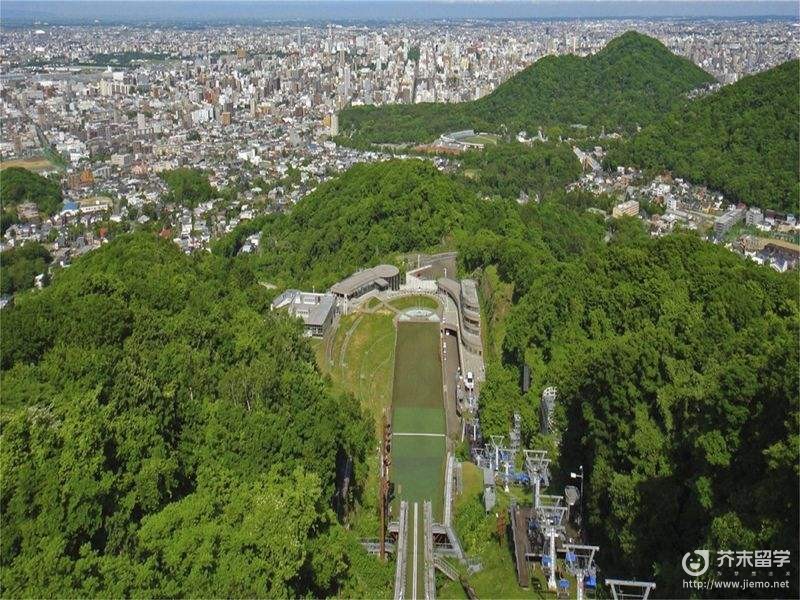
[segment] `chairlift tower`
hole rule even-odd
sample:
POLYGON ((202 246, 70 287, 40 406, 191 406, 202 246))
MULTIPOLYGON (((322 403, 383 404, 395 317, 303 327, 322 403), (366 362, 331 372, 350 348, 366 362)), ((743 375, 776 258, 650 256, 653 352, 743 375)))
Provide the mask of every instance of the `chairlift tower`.
POLYGON ((492 468, 496 471, 498 471, 500 467, 500 455, 501 451, 505 445, 505 436, 492 435, 490 438, 490 446, 492 453, 492 457, 493 461, 492 468))
POLYGON ((491 460, 490 453, 484 448, 477 447, 473 449, 473 453, 475 457, 475 461, 478 467, 482 469, 487 468, 491 468, 491 460))
POLYGON ((513 415, 513 423, 509 433, 510 443, 512 450, 516 451, 520 448, 522 435, 522 420, 521 416, 517 411, 513 415))
POLYGON ((629 580, 606 579, 605 582, 611 589, 613 600, 647 600, 651 591, 656 588, 656 584, 652 582, 648 582, 629 580))
POLYGON ((557 591, 557 584, 555 576, 556 568, 556 538, 565 531, 565 519, 568 507, 564 505, 563 496, 543 495, 539 495, 539 503, 535 508, 539 520, 542 524, 545 535, 548 540, 549 572, 548 575, 548 587, 550 591, 557 591))
POLYGON ((549 466, 550 460, 547 456, 547 451, 543 450, 529 450, 524 450, 525 460, 525 466, 531 481, 534 491, 534 507, 538 507, 541 486, 547 487, 549 484, 549 466))
POLYGON ((583 600, 584 596, 584 589, 586 585, 592 587, 596 586, 596 570, 594 562, 594 557, 599 548, 598 546, 575 544, 565 544, 566 555, 565 562, 568 570, 575 576, 577 585, 577 592, 576 596, 577 600, 583 600))
POLYGON ((515 460, 516 450, 513 448, 505 446, 505 436, 500 436, 494 435, 490 437, 490 442, 487 446, 487 453, 489 456, 489 466, 497 473, 503 473, 505 491, 508 492, 515 460))

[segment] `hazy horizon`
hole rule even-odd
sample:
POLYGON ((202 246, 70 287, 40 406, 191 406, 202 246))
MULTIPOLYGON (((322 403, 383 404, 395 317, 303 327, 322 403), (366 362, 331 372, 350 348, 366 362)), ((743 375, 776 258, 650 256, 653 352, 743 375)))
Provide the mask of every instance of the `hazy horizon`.
POLYGON ((416 0, 206 0, 171 0, 167 1, 147 0, 124 1, 120 0, 12 0, 3 2, 2 26, 23 26, 43 22, 51 25, 112 24, 149 24, 162 23, 176 25, 251 24, 290 22, 381 22, 448 20, 537 20, 560 19, 729 19, 758 18, 799 19, 797 2, 778 0, 670 0, 663 2, 648 0, 435 0, 431 2, 416 0))

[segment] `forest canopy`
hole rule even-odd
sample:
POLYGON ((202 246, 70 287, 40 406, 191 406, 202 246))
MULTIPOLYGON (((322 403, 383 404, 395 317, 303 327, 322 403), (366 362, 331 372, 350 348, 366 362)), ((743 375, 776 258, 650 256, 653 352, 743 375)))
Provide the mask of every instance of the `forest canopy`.
POLYGON ((51 254, 42 244, 35 242, 31 242, 9 249, 0 253, 0 294, 12 294, 32 288, 37 275, 48 273, 48 266, 52 260, 51 254))
MULTIPOLYGON (((474 231, 482 221, 500 218, 511 205, 502 201, 482 201, 465 185, 441 173, 427 160, 394 160, 381 163, 356 165, 337 178, 323 184, 295 205, 290 213, 271 216, 263 227, 259 255, 253 259, 258 273, 269 281, 286 285, 324 288, 359 269, 392 259, 398 253, 453 247, 455 235, 460 231, 474 231)), ((231 255, 238 250, 234 243, 218 245, 218 250, 231 255)), ((253 231, 253 224, 246 224, 242 230, 253 231)), ((233 238, 242 238, 234 231, 233 238)))
POLYGON ((487 146, 483 149, 470 151, 458 157, 466 183, 481 194, 516 199, 523 193, 534 197, 558 189, 563 189, 565 185, 577 179, 581 172, 581 164, 568 144, 536 143, 530 146, 514 142, 487 146))
POLYGON ((0 457, 2 525, 0 582, 6 595, 15 597, 248 596, 284 597, 350 595, 367 581, 378 590, 387 582, 384 571, 339 524, 334 511, 357 498, 373 430, 352 396, 334 396, 322 379, 298 323, 269 311, 269 299, 244 265, 208 255, 187 258, 174 244, 146 234, 125 235, 60 271, 49 288, 17 296, 14 306, 0 311, 2 384, 0 457), (336 470, 350 457, 355 477, 347 497, 341 497, 336 470))
POLYGON ((170 170, 161 173, 161 177, 167 184, 169 191, 166 201, 195 208, 199 204, 210 200, 218 195, 217 191, 210 185, 207 173, 197 169, 183 167, 170 170))
POLYGON ((610 151, 607 160, 610 165, 637 166, 649 169, 669 169, 676 175, 697 183, 703 183, 723 192, 730 200, 796 214, 800 209, 800 173, 797 160, 800 153, 800 61, 794 60, 764 72, 744 78, 665 116, 642 130, 629 141, 610 151))
POLYGON ((603 243, 604 226, 596 227, 556 196, 540 205, 523 207, 520 218, 541 234, 503 235, 485 231, 463 241, 459 249, 466 270, 496 268, 503 282, 513 284, 513 307, 504 322, 500 358, 487 366, 487 380, 481 391, 480 418, 484 435, 507 434, 514 411, 522 414, 524 443, 548 447, 538 432, 538 401, 544 386, 558 388, 557 430, 562 432, 558 473, 584 464, 589 537, 604 550, 598 560, 605 573, 653 573, 660 593, 669 598, 682 595, 679 557, 688 548, 792 548, 798 527, 797 448, 800 399, 797 382, 799 319, 797 274, 779 274, 688 233, 650 239, 635 219, 615 222, 609 243, 603 243), (518 387, 523 366, 530 367, 533 388, 524 395, 518 387))

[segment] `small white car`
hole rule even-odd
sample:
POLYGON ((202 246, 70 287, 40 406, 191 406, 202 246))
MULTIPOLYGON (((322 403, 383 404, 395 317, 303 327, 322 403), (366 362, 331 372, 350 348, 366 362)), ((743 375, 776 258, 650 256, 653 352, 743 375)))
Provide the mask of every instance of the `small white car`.
POLYGON ((465 382, 465 388, 470 391, 474 390, 474 378, 473 374, 470 370, 466 375, 465 382))

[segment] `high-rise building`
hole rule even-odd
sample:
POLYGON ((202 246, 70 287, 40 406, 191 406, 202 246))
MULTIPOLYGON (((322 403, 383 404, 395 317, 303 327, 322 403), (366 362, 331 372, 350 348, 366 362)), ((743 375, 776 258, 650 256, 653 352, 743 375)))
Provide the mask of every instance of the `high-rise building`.
POLYGON ((333 113, 330 117, 330 136, 337 136, 339 133, 338 113, 333 113))
POLYGON ((343 93, 345 101, 349 101, 350 97, 351 83, 351 71, 349 65, 344 66, 343 85, 343 93))

